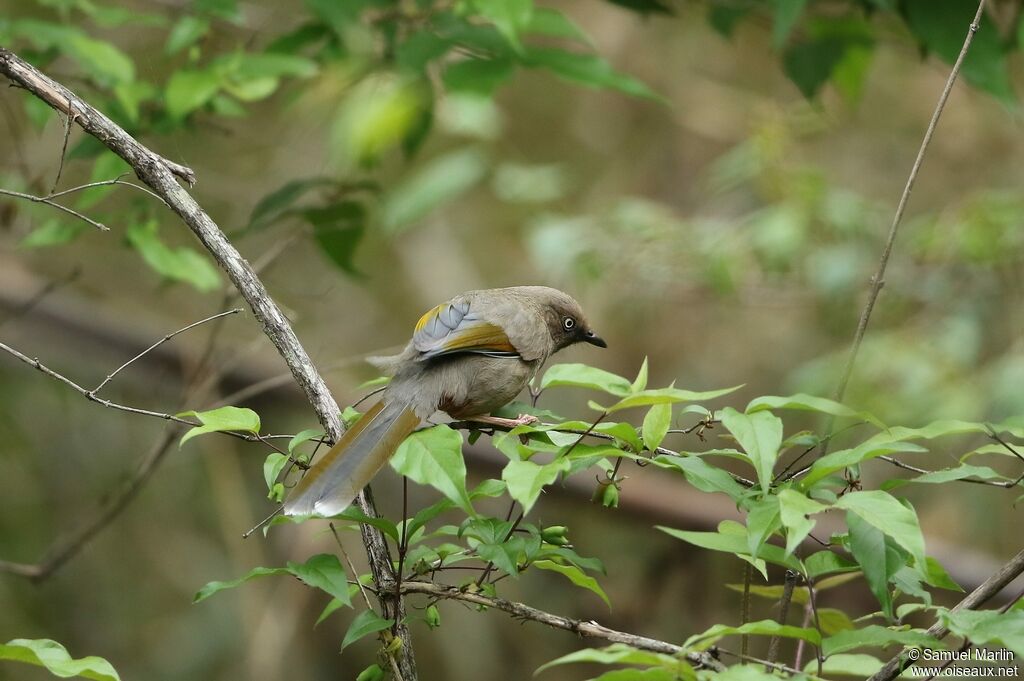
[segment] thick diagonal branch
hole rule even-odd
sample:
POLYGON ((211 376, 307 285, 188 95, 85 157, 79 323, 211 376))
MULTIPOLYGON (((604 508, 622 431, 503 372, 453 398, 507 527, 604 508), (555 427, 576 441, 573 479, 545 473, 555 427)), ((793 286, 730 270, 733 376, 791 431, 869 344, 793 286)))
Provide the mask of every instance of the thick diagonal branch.
MULTIPOLYGON (((70 90, 50 78, 6 48, 0 47, 0 73, 71 119, 128 163, 140 179, 171 207, 198 238, 224 271, 250 307, 266 334, 286 362, 296 382, 303 391, 328 435, 333 439, 339 438, 343 430, 338 405, 283 314, 249 264, 228 240, 220 228, 184 188, 179 185, 176 178, 180 178, 192 185, 196 174, 189 168, 169 161, 145 147, 110 119, 77 96, 70 90)), ((390 554, 382 532, 365 523, 362 532, 372 572, 379 584, 394 582, 390 554)), ((397 633, 405 641, 398 656, 399 666, 404 681, 417 679, 411 642, 406 626, 401 624, 397 633)), ((369 488, 356 501, 362 511, 371 517, 376 514, 369 488)), ((385 616, 404 621, 400 604, 384 598, 385 616)))
MULTIPOLYGON (((991 576, 981 585, 969 594, 953 608, 951 612, 977 609, 998 594, 1024 572, 1024 550, 1021 550, 1018 554, 991 576)), ((869 681, 893 681, 905 668, 915 664, 906 654, 908 649, 904 649, 885 664, 883 668, 870 677, 869 681)), ((941 622, 937 622, 928 629, 928 634, 938 639, 945 637, 950 632, 941 622)))

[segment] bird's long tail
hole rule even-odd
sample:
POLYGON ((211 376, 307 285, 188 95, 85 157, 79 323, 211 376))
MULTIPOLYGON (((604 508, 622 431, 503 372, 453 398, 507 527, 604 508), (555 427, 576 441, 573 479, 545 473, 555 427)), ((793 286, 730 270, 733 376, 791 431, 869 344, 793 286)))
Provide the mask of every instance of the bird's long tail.
POLYGON ((284 515, 308 515, 316 513, 325 516, 334 515, 343 511, 386 463, 406 437, 416 428, 420 421, 408 404, 400 401, 388 402, 382 400, 368 410, 343 436, 332 448, 311 467, 290 494, 284 505, 284 515))

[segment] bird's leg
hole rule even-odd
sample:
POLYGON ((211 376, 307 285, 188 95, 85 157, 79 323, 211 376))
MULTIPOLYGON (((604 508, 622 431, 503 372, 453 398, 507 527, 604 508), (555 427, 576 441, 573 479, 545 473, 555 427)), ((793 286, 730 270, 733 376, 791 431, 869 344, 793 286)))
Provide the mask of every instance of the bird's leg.
POLYGON ((466 420, 489 424, 503 427, 512 428, 525 425, 531 425, 540 421, 537 417, 526 414, 520 414, 517 418, 511 419, 486 415, 480 415, 467 418, 466 420))

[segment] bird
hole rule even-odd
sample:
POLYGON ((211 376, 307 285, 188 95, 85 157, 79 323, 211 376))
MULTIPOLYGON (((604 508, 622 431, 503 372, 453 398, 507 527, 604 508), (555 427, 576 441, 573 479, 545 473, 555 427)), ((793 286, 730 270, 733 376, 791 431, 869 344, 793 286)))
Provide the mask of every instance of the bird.
POLYGON ((468 291, 428 310, 417 322, 411 339, 400 354, 368 360, 391 379, 378 402, 364 413, 325 455, 310 467, 286 498, 282 511, 289 516, 333 516, 345 510, 420 423, 440 410, 456 420, 472 420, 511 428, 537 421, 534 417, 522 414, 516 419, 497 418, 490 413, 510 402, 524 389, 551 354, 581 341, 604 349, 608 345, 591 328, 579 304, 569 294, 546 286, 518 286, 468 291))

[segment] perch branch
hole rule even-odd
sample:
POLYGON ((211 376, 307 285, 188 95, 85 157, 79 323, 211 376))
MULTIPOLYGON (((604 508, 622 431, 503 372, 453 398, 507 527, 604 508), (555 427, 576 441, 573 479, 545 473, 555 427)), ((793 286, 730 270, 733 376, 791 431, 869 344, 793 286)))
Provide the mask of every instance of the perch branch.
MULTIPOLYGON (((177 177, 192 185, 197 177, 190 168, 167 160, 145 147, 106 116, 6 48, 0 48, 0 73, 76 122, 130 165, 140 180, 161 197, 193 232, 227 275, 251 308, 257 320, 288 366, 329 437, 336 441, 343 432, 338 405, 284 315, 253 270, 213 220, 178 182, 177 177)), ((361 529, 373 576, 378 584, 392 583, 394 578, 390 554, 383 533, 368 524, 362 524, 361 529)), ((401 604, 385 597, 382 601, 385 616, 401 622, 396 633, 403 641, 398 662, 403 680, 413 681, 417 678, 413 649, 401 604)), ((371 491, 368 486, 356 499, 356 503, 367 516, 377 516, 371 491)))

